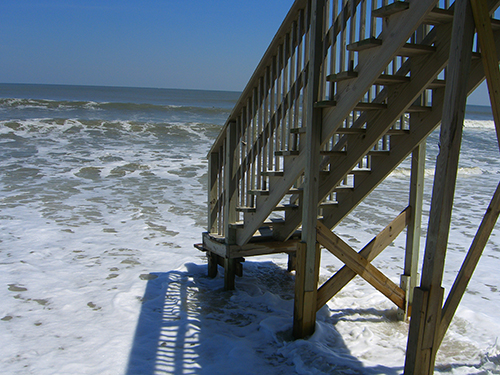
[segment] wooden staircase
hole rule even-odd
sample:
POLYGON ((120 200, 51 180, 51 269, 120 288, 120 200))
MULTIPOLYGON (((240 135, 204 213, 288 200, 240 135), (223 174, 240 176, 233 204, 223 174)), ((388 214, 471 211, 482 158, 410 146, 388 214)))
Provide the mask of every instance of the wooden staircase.
MULTIPOLYGON (((336 1, 322 1, 321 18, 318 22, 319 37, 311 41, 312 18, 310 1, 296 1, 245 90, 210 152, 209 233, 211 237, 227 244, 243 246, 257 236, 272 236, 273 240, 286 241, 301 227, 303 212, 303 184, 306 161, 309 151, 306 138, 312 127, 320 128, 320 148, 316 158, 320 159, 318 216, 327 227, 333 228, 350 212, 440 124, 454 8, 434 0, 406 2, 398 1, 379 6, 380 1, 344 1, 343 9, 335 9, 336 1), (307 120, 315 114, 317 118, 313 125, 307 120), (351 14, 359 15, 353 21, 351 14)), ((471 84, 471 90, 484 78, 479 76, 471 84)), ((478 53, 476 65, 481 65, 478 53)))
MULTIPOLYGON (((320 237, 334 246, 343 246, 333 233, 326 233, 325 228, 332 230, 403 161, 411 154, 423 159, 421 146, 429 135, 441 122, 456 3, 440 0, 389 1, 385 0, 296 0, 246 87, 209 153, 208 229, 199 247, 209 254, 209 275, 215 275, 218 264, 225 267, 225 288, 233 289, 235 272, 241 272, 241 262, 245 256, 282 252, 291 254, 289 268, 301 268, 297 283, 295 320, 302 328, 294 334, 302 337, 311 329, 302 323, 314 321, 315 312, 299 311, 298 306, 314 305, 318 309, 336 292, 328 285, 329 292, 317 291, 317 275, 314 270, 319 267, 318 243, 320 237)), ((418 240, 408 241, 407 257, 414 259, 410 270, 405 270, 405 282, 382 292, 401 296, 396 304, 407 314, 416 277, 415 250, 418 258, 418 240)), ((418 230, 420 211, 410 199, 410 206, 394 221, 399 229, 394 233, 390 223, 377 239, 386 246, 408 225, 408 234, 418 230)), ((485 78, 479 47, 475 46, 472 54, 470 73, 467 79, 467 93, 472 92, 485 78)), ((359 253, 369 261, 384 248, 372 252, 373 246, 369 244, 359 253)), ((492 20, 495 42, 500 47, 500 22, 492 20)), ((500 0, 487 0, 490 14, 499 6, 500 0)), ((376 283, 383 279, 374 270, 376 283)))

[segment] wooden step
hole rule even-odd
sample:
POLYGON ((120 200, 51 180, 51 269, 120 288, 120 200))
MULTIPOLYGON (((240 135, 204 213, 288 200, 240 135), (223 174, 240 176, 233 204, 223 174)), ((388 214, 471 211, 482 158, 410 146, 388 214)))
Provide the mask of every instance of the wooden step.
POLYGON ((336 192, 339 191, 351 191, 355 188, 353 186, 345 185, 338 185, 332 190, 336 192))
MULTIPOLYGON (((453 20, 453 10, 447 9, 438 8, 434 8, 426 17, 423 23, 430 25, 435 25, 447 23, 451 23, 453 20)), ((403 1, 396 1, 393 3, 379 8, 372 11, 372 16, 379 18, 385 18, 390 16, 401 12, 410 9, 410 3, 403 1)))
MULTIPOLYGON (((254 189, 248 191, 248 194, 256 196, 267 196, 271 193, 270 192, 269 190, 264 190, 254 189)), ((284 194, 301 194, 303 193, 303 189, 299 188, 291 188, 284 194)))
MULTIPOLYGON (((273 211, 284 211, 295 210, 299 208, 299 206, 294 204, 280 204, 273 209, 273 211)), ((255 208, 257 207, 248 207, 238 206, 240 207, 236 207, 236 211, 246 213, 255 213, 257 209, 255 208)))
POLYGON ((267 177, 283 177, 284 175, 284 171, 264 171, 260 173, 262 174, 260 175, 267 177))
POLYGON ((320 155, 327 156, 340 156, 342 157, 347 155, 347 151, 339 151, 327 150, 325 151, 320 151, 320 155))
POLYGON ((269 194, 269 190, 259 190, 255 189, 257 190, 250 190, 249 189, 248 194, 256 196, 268 196, 269 194))
POLYGON ((436 47, 432 46, 412 43, 406 43, 398 52, 399 57, 400 56, 409 57, 417 56, 419 55, 432 53, 436 51, 436 47))
MULTIPOLYGON (((374 103, 360 102, 355 106, 354 110, 362 111, 375 110, 382 110, 387 108, 387 105, 383 103, 374 103)), ((335 107, 338 103, 334 100, 324 100, 326 101, 321 101, 316 103, 315 106, 317 108, 324 108, 335 107)))
POLYGON ((299 209, 299 206, 294 204, 281 204, 277 206, 276 206, 274 210, 272 211, 284 211, 295 210, 299 209))
POLYGON ((366 129, 364 128, 354 128, 350 127, 348 128, 344 128, 340 127, 342 128, 338 128, 336 132, 338 134, 354 135, 359 134, 364 134, 366 133, 366 129))
POLYGON ((381 74, 377 80, 373 84, 387 86, 397 84, 405 83, 410 82, 411 77, 407 76, 397 75, 385 74, 381 74))
POLYGON ((330 208, 338 206, 338 202, 329 200, 330 201, 325 201, 320 203, 319 206, 321 208, 330 208))
POLYGON ((305 134, 306 130, 306 127, 302 127, 300 128, 291 128, 290 131, 291 134, 305 134))
POLYGON ((373 37, 366 39, 350 44, 347 46, 347 50, 359 52, 365 50, 377 47, 382 45, 382 40, 374 37, 373 37))
POLYGON ((281 150, 279 151, 275 151, 275 156, 298 156, 300 153, 300 151, 296 150, 281 150))
POLYGON ((395 136, 402 135, 407 135, 411 132, 409 130, 403 129, 390 129, 384 134, 387 135, 395 136))
POLYGON ((370 150, 366 155, 373 157, 386 157, 390 155, 390 151, 388 150, 370 150))
POLYGON ((248 207, 238 206, 240 207, 236 207, 236 211, 241 212, 248 213, 252 213, 256 212, 256 208, 254 207, 248 207))
POLYGON ((406 113, 421 113, 430 112, 432 109, 432 107, 428 106, 415 105, 411 105, 406 111, 406 113))
POLYGON ((332 82, 339 82, 347 80, 354 79, 358 77, 358 73, 354 71, 344 71, 335 74, 331 74, 326 77, 327 81, 332 82))
MULTIPOLYGON (((359 102, 353 110, 363 111, 376 110, 382 110, 387 109, 387 104, 383 103, 371 103, 359 102)), ((407 109, 406 113, 420 113, 432 111, 432 107, 426 106, 412 105, 407 109)), ((337 104, 337 102, 333 100, 328 100, 324 101, 316 102, 315 107, 320 108, 326 108, 335 107, 337 104)), ((345 128, 339 128, 338 133, 344 132, 340 129, 347 129, 345 128)))
MULTIPOLYGON (((406 76, 398 75, 385 74, 381 74, 374 83, 375 85, 388 86, 397 84, 406 83, 410 81, 410 77, 406 76)), ((358 73, 354 71, 345 71, 341 72, 327 76, 327 81, 332 82, 339 82, 347 80, 351 80, 358 77, 358 73)))
MULTIPOLYGON (((263 226, 273 226, 282 225, 286 222, 285 221, 284 219, 266 219, 268 220, 264 221, 263 226)), ((237 221, 239 222, 231 223, 230 222, 229 227, 233 229, 240 229, 244 228, 244 222, 242 221, 237 221)))
POLYGON ((425 24, 432 25, 437 25, 442 24, 449 23, 453 22, 453 17, 454 13, 453 10, 447 9, 438 8, 434 8, 426 17, 423 23, 425 24))
POLYGON ((426 87, 429 89, 433 89, 444 88, 446 84, 446 81, 441 79, 437 79, 433 81, 426 87))
MULTIPOLYGON (((398 56, 410 57, 425 54, 431 53, 436 51, 436 47, 432 46, 425 45, 412 43, 406 43, 397 53, 398 56)), ((382 40, 377 38, 372 37, 358 42, 353 43, 347 46, 347 50, 352 51, 358 52, 369 49, 381 46, 382 44, 382 40)))
POLYGON ((395 1, 394 3, 387 5, 377 9, 372 10, 372 15, 373 17, 384 18, 388 17, 394 14, 396 14, 409 9, 410 5, 408 2, 402 1, 395 1))
POLYGON ((361 175, 368 174, 372 172, 372 170, 368 168, 357 168, 352 170, 347 174, 354 175, 361 175))

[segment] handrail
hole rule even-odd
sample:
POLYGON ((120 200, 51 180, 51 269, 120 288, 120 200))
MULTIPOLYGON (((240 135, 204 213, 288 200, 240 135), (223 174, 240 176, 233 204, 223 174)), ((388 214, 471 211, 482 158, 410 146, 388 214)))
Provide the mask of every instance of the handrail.
POLYGON ((267 67, 271 64, 273 59, 276 54, 278 49, 283 42, 293 23, 298 20, 300 12, 306 8, 308 0, 296 0, 292 6, 277 32, 266 51, 257 67, 239 98, 229 117, 220 132, 210 151, 210 154, 220 146, 222 141, 225 137, 226 130, 230 122, 235 121, 237 115, 246 105, 247 98, 252 96, 252 92, 258 85, 259 79, 266 74, 267 67))
MULTIPOLYGON (((375 40, 386 26, 375 9, 401 8, 401 3, 394 7, 386 5, 400 2, 395 0, 295 0, 281 25, 240 96, 209 152, 208 231, 230 243, 234 240, 232 236, 242 219, 248 226, 248 232, 258 229, 265 215, 269 215, 278 203, 279 195, 293 185, 301 186, 303 168, 297 167, 286 179, 287 187, 282 187, 283 191, 272 188, 278 177, 283 175, 285 163, 292 163, 292 159, 286 157, 297 155, 305 148, 304 132, 310 122, 309 117, 314 109, 311 103, 326 100, 334 102, 348 83, 342 81, 342 76, 348 77, 357 75, 359 54, 354 48, 359 41, 365 43, 375 40), (322 8, 320 39, 311 42, 312 5, 316 1, 322 8), (269 199, 264 198, 274 190, 275 194, 269 199), (309 65, 313 60, 318 62, 314 68, 309 65), (313 51, 320 51, 321 57, 317 57, 313 51), (313 77, 312 72, 320 72, 313 77)), ((368 115, 351 103, 353 108, 347 116, 328 126, 338 127, 364 127, 368 115)), ((379 104, 385 101, 386 89, 376 83, 374 76, 373 83, 359 101, 379 104)), ((346 138, 334 130, 323 137, 324 151, 341 151, 346 138)), ((393 58, 387 66, 386 73, 406 76, 407 56, 393 58)), ((447 10, 450 6, 450 0, 435 0, 447 10)), ((407 42, 415 43, 420 34, 415 32, 407 42)), ((387 137, 380 140, 380 148, 384 149, 388 145, 387 137)), ((430 29, 425 26, 421 34, 426 36, 430 29)), ((418 4, 418 0, 409 0, 409 4, 418 4)), ((297 198, 297 194, 292 194, 291 202, 297 198)), ((342 108, 342 114, 350 109, 342 108)))

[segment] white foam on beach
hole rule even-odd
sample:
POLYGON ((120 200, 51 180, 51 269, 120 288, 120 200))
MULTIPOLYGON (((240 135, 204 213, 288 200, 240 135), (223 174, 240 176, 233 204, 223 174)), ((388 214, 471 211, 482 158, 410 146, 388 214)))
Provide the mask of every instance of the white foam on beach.
MULTIPOLYGON (((403 370, 408 324, 396 320, 396 308, 383 296, 358 277, 319 311, 315 334, 307 340, 291 340, 294 276, 286 271, 286 256, 278 255, 249 258, 244 264, 244 276, 236 280, 236 292, 223 292, 223 275, 207 279, 205 255, 192 247, 200 241, 206 219, 206 158, 214 133, 202 124, 171 123, 159 129, 157 125, 122 122, 90 124, 76 119, 60 123, 50 120, 24 120, 8 127, 6 122, 0 122, 6 156, 0 159, 0 166, 6 175, 2 180, 0 224, 0 360, 2 372, 8 374, 241 374, 399 374, 403 370)), ((500 262, 500 233, 496 228, 439 353, 436 374, 492 374, 500 372, 500 286, 497 275, 500 262)), ((483 166, 463 165, 459 178, 444 284, 448 291, 498 181, 495 174, 485 173, 483 166)), ((382 184, 335 232, 358 251, 407 205, 407 172, 382 184)), ((392 280, 398 284, 404 257, 404 238, 403 234, 373 262, 392 280)), ((342 265, 330 253, 322 251, 321 278, 323 282, 342 265)), ((424 223, 427 219, 432 178, 429 174, 426 183, 424 223)))

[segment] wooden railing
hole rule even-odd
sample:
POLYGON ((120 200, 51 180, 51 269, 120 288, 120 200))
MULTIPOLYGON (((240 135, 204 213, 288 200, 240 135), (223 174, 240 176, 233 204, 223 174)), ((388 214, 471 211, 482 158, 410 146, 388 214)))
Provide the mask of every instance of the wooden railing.
POLYGON ((237 103, 209 154, 209 202, 208 229, 211 234, 225 236, 228 232, 228 224, 239 220, 236 207, 253 207, 255 195, 249 194, 251 190, 266 189, 269 177, 263 172, 279 171, 282 166, 282 160, 276 151, 298 149, 297 136, 292 136, 289 129, 301 127, 307 82, 308 50, 308 34, 310 26, 310 0, 296 0, 237 103))
MULTIPOLYGON (((240 221, 244 211, 254 209, 257 194, 269 187, 269 180, 283 170, 285 156, 303 150, 299 135, 306 126, 308 93, 309 61, 316 48, 321 48, 321 63, 314 69, 320 69, 317 95, 313 100, 330 104, 339 99, 349 77, 357 75, 358 55, 364 43, 377 43, 377 37, 384 30, 384 20, 375 10, 390 4, 395 8, 405 5, 398 1, 378 0, 321 0, 322 7, 322 41, 310 41, 312 14, 312 0, 296 0, 242 94, 209 153, 208 230, 212 235, 225 238, 227 242, 232 243, 231 224, 240 221)), ((383 85, 372 84, 360 102, 370 105, 384 105, 387 96, 383 85)), ((362 128, 366 126, 366 118, 362 109, 358 108, 347 114, 341 124, 331 128, 362 128)), ((346 135, 336 132, 324 136, 322 140, 322 151, 342 151, 346 135)), ((408 57, 394 57, 383 74, 406 76, 409 71, 408 57)), ((432 26, 421 26, 407 42, 413 44, 427 44, 430 48, 433 42, 432 26)), ((395 125, 395 129, 408 129, 408 119, 402 116, 395 125)), ((389 142, 387 137, 379 140, 373 149, 386 150, 389 142)), ((448 0, 436 1, 445 16, 450 4, 448 0)), ((421 105, 432 101, 432 92, 422 95, 421 105)), ((361 161, 360 167, 369 166, 369 156, 361 161)))

